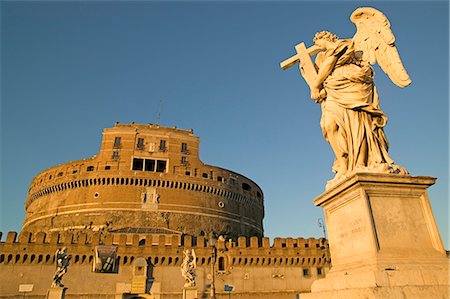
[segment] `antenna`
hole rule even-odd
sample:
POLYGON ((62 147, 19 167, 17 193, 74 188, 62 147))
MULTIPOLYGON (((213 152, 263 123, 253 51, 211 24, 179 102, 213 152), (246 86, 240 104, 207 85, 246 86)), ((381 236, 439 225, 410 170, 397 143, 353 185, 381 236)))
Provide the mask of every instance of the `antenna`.
POLYGON ((158 114, 157 119, 157 125, 160 125, 161 118, 162 106, 163 99, 161 97, 159 104, 158 114))
POLYGON ((324 238, 326 239, 327 238, 326 231, 326 227, 323 219, 321 218, 319 218, 318 221, 318 226, 323 229, 324 238))

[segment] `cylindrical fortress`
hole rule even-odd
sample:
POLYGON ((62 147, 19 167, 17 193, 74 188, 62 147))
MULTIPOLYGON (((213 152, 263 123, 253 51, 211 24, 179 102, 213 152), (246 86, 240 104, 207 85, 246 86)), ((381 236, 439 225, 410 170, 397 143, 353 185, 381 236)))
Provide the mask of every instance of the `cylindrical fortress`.
POLYGON ((199 138, 189 131, 155 125, 117 124, 113 128, 104 129, 102 143, 99 154, 91 158, 74 161, 49 168, 38 175, 32 180, 25 205, 26 215, 22 231, 36 232, 97 230, 112 232, 158 229, 166 233, 184 233, 194 235, 222 234, 229 237, 244 236, 263 236, 262 220, 264 216, 263 193, 259 186, 249 179, 232 171, 204 164, 199 158, 199 138))

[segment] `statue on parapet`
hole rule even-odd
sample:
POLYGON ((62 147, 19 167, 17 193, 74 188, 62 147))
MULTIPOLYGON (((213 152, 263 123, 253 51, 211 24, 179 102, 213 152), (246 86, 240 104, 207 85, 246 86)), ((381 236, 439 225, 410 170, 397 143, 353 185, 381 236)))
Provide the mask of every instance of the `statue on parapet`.
POLYGON ((383 129, 387 122, 387 117, 380 108, 377 89, 374 84, 374 72, 371 65, 378 63, 394 84, 402 88, 410 84, 411 80, 403 65, 394 42, 395 38, 390 28, 390 23, 384 14, 374 8, 364 7, 355 10, 349 19, 356 25, 357 31, 352 39, 340 39, 332 33, 326 31, 318 32, 313 39, 314 45, 308 49, 303 42, 296 46, 297 54, 281 63, 281 68, 286 69, 298 62, 302 76, 310 87, 311 93, 311 98, 321 105, 322 115, 320 123, 325 140, 331 145, 335 155, 335 159, 332 169, 336 174, 333 180, 328 182, 327 188, 332 186, 356 172, 363 172, 409 174, 404 168, 395 164, 388 154, 389 144, 383 129), (315 63, 312 62, 311 56, 316 54, 315 63))
POLYGON ((183 278, 184 276, 185 282, 184 287, 195 287, 196 285, 195 279, 196 275, 195 271, 197 266, 196 263, 196 255, 194 249, 191 250, 187 249, 183 252, 184 256, 183 261, 181 265, 181 271, 183 278))
POLYGON ((51 287, 64 287, 64 286, 61 282, 62 278, 67 271, 68 266, 71 258, 67 253, 67 249, 68 248, 65 247, 58 249, 55 254, 56 266, 56 271, 53 277, 53 281, 52 282, 51 287))

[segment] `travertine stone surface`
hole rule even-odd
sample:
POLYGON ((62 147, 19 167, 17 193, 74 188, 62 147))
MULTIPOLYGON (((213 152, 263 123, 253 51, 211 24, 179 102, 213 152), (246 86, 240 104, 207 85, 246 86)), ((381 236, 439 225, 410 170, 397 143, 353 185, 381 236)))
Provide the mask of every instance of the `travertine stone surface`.
POLYGON ((275 238, 272 242, 268 238, 242 237, 236 242, 218 240, 215 245, 217 254, 215 264, 211 264, 212 247, 208 246, 204 237, 137 234, 128 235, 122 234, 105 236, 98 233, 83 235, 66 233, 36 234, 23 233, 18 238, 16 233, 4 234, 0 244, 0 298, 22 298, 23 294, 18 293, 20 284, 33 284, 33 291, 27 294, 27 298, 45 298, 55 268, 54 253, 60 247, 67 247, 72 258, 70 268, 64 278, 64 283, 68 288, 66 297, 84 299, 113 298, 132 298, 138 295, 147 298, 181 299, 185 281, 180 272, 184 249, 195 249, 197 260, 197 284, 199 296, 210 282, 211 269, 215 270, 215 285, 218 298, 228 298, 228 293, 223 291, 225 283, 236 286, 231 298, 249 299, 253 298, 278 299, 287 299, 294 298, 296 293, 309 292, 312 282, 328 273, 330 265, 327 240, 323 239, 283 238, 275 238), (94 261, 94 248, 99 244, 117 246, 118 273, 96 273, 92 271, 94 261), (147 277, 148 296, 142 295, 143 282, 135 279, 147 277), (136 275, 145 273, 145 263, 149 268, 146 275, 136 275), (140 287, 133 295, 133 287, 140 287))
POLYGON ((313 282, 312 293, 301 298, 405 298, 449 298, 449 260, 446 255, 432 212, 426 189, 435 183, 435 178, 427 177, 416 177, 386 174, 357 173, 333 187, 314 200, 314 205, 323 207, 329 234, 330 250, 333 266, 326 278, 313 282))
POLYGON ((336 174, 335 178, 328 183, 328 188, 357 172, 389 173, 404 174, 408 173, 405 169, 395 164, 388 154, 389 145, 383 129, 387 122, 387 118, 380 107, 378 93, 374 84, 374 72, 371 65, 378 63, 388 76, 397 86, 402 87, 409 85, 411 81, 403 65, 394 42, 395 38, 390 28, 390 23, 384 14, 377 10, 369 7, 363 7, 354 11, 350 18, 357 28, 355 36, 351 39, 340 39, 335 35, 326 31, 318 32, 314 38, 315 45, 307 49, 303 42, 296 46, 297 54, 281 63, 281 67, 285 69, 298 62, 301 73, 311 90, 311 98, 321 104, 322 116, 320 124, 324 138, 331 146, 335 154, 335 160, 332 169, 336 174), (314 64, 309 56, 318 53, 314 64))
POLYGON ((183 290, 183 299, 197 299, 198 297, 198 292, 197 287, 184 287, 183 290))
POLYGON ((100 152, 93 157, 62 164, 43 171, 32 180, 25 205, 26 216, 22 230, 35 233, 42 231, 66 231, 79 232, 100 231, 105 232, 129 228, 163 228, 174 232, 195 235, 207 235, 212 232, 235 237, 242 235, 263 237, 262 220, 264 216, 263 193, 260 187, 251 180, 242 175, 229 170, 205 164, 199 158, 199 139, 191 130, 163 127, 158 125, 126 124, 116 123, 114 127, 104 129, 100 152))
POLYGON ((64 299, 65 297, 65 293, 67 289, 67 288, 55 286, 49 289, 47 293, 46 299, 64 299))

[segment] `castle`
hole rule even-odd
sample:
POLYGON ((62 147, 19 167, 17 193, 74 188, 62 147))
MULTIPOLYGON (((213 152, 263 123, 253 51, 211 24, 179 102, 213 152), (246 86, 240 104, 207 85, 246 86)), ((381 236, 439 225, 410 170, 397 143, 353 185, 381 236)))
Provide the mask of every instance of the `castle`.
POLYGON ((331 265, 326 239, 275 238, 272 243, 263 235, 264 199, 262 189, 249 178, 229 170, 205 164, 199 159, 199 138, 191 131, 152 125, 116 123, 113 128, 105 128, 99 155, 52 167, 40 173, 32 180, 25 204, 26 214, 21 234, 10 232, 0 243, 0 297, 7 298, 21 297, 44 298, 55 270, 55 251, 64 246, 71 257, 70 265, 63 281, 67 288, 66 298, 181 298, 184 280, 179 271, 185 249, 195 250, 197 263, 196 282, 199 294, 221 298, 231 296, 241 298, 292 298, 296 294, 309 291, 314 280, 325 276, 331 265))

